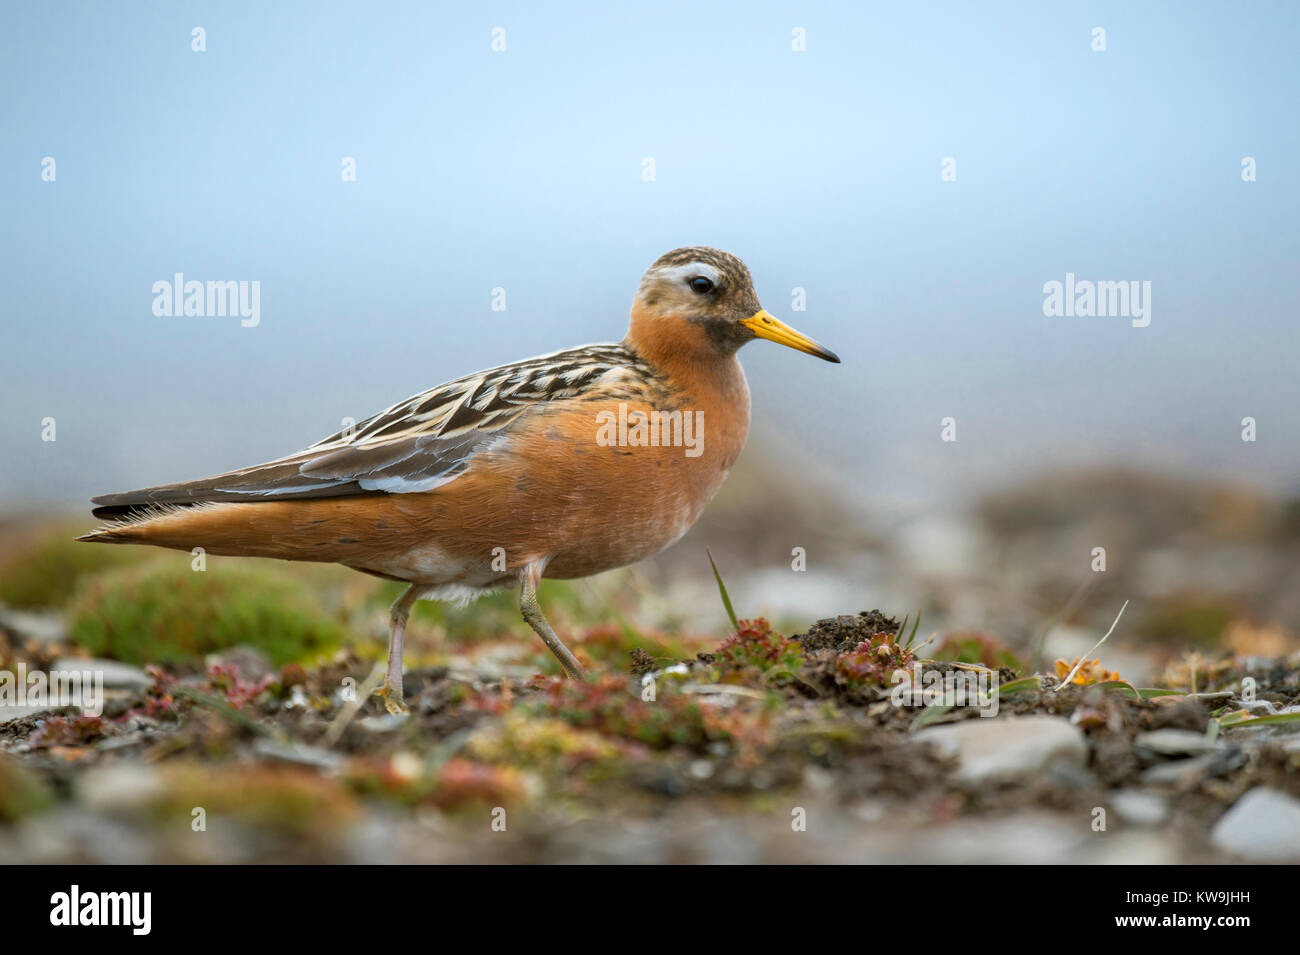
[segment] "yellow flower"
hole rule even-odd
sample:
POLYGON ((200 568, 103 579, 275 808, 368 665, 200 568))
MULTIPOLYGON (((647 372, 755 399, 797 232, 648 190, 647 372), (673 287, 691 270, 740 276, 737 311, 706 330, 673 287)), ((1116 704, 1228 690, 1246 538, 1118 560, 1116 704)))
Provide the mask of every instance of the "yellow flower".
MULTIPOLYGON (((1101 664, 1099 659, 1084 663, 1078 670, 1070 682, 1077 685, 1087 685, 1111 681, 1116 681, 1121 679, 1118 672, 1105 669, 1101 664)), ((1055 661, 1056 674, 1059 680, 1063 680, 1078 663, 1078 659, 1069 662, 1059 659, 1055 661)))

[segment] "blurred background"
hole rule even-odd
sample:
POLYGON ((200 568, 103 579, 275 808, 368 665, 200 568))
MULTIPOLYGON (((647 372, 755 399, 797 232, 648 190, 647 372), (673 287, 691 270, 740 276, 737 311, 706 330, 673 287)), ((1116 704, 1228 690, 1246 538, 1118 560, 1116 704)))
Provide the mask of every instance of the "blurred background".
POLYGON ((638 276, 662 252, 691 243, 722 247, 747 260, 766 308, 839 352, 839 367, 758 342, 742 352, 754 398, 752 444, 700 526, 643 572, 662 605, 643 613, 716 628, 721 621, 703 547, 712 546, 742 612, 798 622, 875 607, 925 613, 925 627, 987 628, 1027 648, 1053 630, 1048 654, 1085 651, 1127 598, 1134 680, 1160 644, 1219 646, 1234 633, 1288 642, 1300 627, 1297 306, 1300 11, 1292 4, 1012 4, 802 5, 569 5, 275 4, 6 5, 0 13, 1 236, 0 567, 31 569, 33 539, 90 528, 89 495, 210 474, 288 453, 417 391, 472 370, 584 342, 621 339, 638 276), (260 282, 261 319, 155 316, 153 284, 180 272, 188 279, 260 282), (1078 279, 1151 282, 1151 319, 1045 317, 1043 285, 1078 279), (956 441, 941 441, 942 419, 954 418, 956 441))

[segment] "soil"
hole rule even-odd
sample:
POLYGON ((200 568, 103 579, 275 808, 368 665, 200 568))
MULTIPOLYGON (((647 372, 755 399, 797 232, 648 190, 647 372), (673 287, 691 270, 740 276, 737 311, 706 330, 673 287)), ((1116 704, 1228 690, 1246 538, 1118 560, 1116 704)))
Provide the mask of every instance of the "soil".
MULTIPOLYGON (((363 688, 374 664, 347 651, 318 666, 270 669, 252 653, 173 671, 152 669, 149 689, 110 691, 102 717, 81 717, 72 709, 26 715, 0 724, 0 789, 33 794, 26 804, 0 794, 0 854, 10 861, 127 861, 142 852, 146 861, 893 861, 1030 861, 1035 850, 983 826, 1003 822, 1032 841, 1042 831, 1077 841, 1072 859, 1123 860, 1136 844, 1155 861, 1231 861, 1211 846, 1210 829, 1241 793, 1261 784, 1300 797, 1300 758, 1290 723, 1223 729, 1203 754, 1158 754, 1135 742, 1143 732, 1183 729, 1209 738, 1212 721, 1243 706, 1234 695, 1198 697, 1185 693, 1139 700, 1121 686, 1058 685, 1055 676, 1002 697, 996 721, 1049 714, 1078 728, 1087 757, 1028 770, 1012 780, 972 786, 957 779, 958 757, 918 733, 919 708, 895 706, 874 662, 911 663, 898 619, 873 611, 824 619, 788 640, 757 625, 673 666, 634 646, 619 666, 598 665, 586 684, 542 676, 520 679, 443 666, 415 668, 405 675, 409 717, 390 717, 376 697, 353 703, 348 688, 363 688), (1096 807, 1108 805, 1118 790, 1146 792, 1169 807, 1150 841, 1091 841, 1096 807), (213 839, 194 838, 190 817, 202 807, 213 839), (109 831, 133 834, 142 850, 93 835, 109 831), (818 823, 796 827, 801 809, 818 823)), ((1300 705, 1300 668, 1295 660, 1223 660, 1200 678, 1201 693, 1237 692, 1245 675, 1256 681, 1256 699, 1279 711, 1300 705)), ((929 723, 988 722, 974 707, 953 707, 929 723)), ((9 658, 46 666, 49 656, 14 643, 9 658)), ((971 668, 951 661, 920 660, 925 674, 971 668)), ((1003 685, 1018 675, 1005 667, 995 671, 1003 685)))

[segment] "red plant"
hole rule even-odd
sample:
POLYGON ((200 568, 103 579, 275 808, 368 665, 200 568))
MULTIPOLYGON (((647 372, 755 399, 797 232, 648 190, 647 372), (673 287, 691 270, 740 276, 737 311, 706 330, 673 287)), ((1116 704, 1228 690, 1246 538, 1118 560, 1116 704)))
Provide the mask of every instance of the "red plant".
POLYGON ((881 632, 858 644, 854 650, 839 656, 836 662, 836 678, 840 684, 854 689, 872 685, 884 686, 891 683, 893 673, 898 670, 904 670, 911 666, 914 656, 912 652, 898 644, 894 633, 881 632))
POLYGON ((738 632, 724 642, 714 656, 725 669, 742 670, 752 668, 764 672, 775 669, 795 673, 803 663, 802 648, 798 642, 786 639, 783 635, 773 630, 766 619, 758 618, 754 620, 740 620, 738 632))

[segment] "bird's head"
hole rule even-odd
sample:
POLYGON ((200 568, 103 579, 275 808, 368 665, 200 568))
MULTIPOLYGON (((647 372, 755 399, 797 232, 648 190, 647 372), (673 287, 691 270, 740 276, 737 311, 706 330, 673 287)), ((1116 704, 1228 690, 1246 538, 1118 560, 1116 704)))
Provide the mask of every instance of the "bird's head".
POLYGON ((663 255, 644 273, 634 299, 631 337, 635 341, 675 339, 678 344, 693 342, 700 348, 713 349, 729 356, 749 340, 764 338, 838 364, 839 357, 815 341, 772 316, 761 307, 748 269, 740 259, 724 251, 705 247, 685 247, 663 255))

